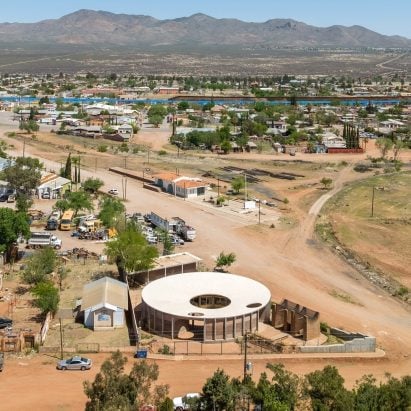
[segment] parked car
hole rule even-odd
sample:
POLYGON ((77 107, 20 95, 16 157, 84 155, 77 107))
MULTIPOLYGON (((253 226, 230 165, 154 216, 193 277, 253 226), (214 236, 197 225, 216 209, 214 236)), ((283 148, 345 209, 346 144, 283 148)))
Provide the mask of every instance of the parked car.
POLYGON ((6 202, 9 196, 6 194, 1 194, 0 197, 0 202, 6 202))
POLYGON ((90 359, 83 357, 78 356, 74 356, 74 357, 64 360, 59 361, 57 364, 57 369, 62 370, 79 370, 84 371, 90 369, 92 365, 92 361, 90 359))
POLYGON ((11 327, 13 323, 13 320, 5 317, 0 317, 0 329, 5 329, 3 328, 11 327))
POLYGON ((58 220, 54 219, 55 218, 51 218, 47 221, 46 228, 48 230, 57 230, 59 225, 59 224, 58 220))
POLYGON ((14 194, 10 194, 7 199, 7 203, 14 203, 16 198, 15 199, 15 195, 14 194))
POLYGON ((51 197, 50 192, 48 191, 46 191, 42 193, 42 199, 50 199, 51 197))
POLYGON ((108 194, 116 196, 119 194, 118 189, 114 188, 110 188, 112 189, 108 190, 108 194))
POLYGON ((184 243, 185 243, 183 239, 176 235, 172 235, 174 236, 170 236, 170 239, 173 245, 184 245, 184 243))

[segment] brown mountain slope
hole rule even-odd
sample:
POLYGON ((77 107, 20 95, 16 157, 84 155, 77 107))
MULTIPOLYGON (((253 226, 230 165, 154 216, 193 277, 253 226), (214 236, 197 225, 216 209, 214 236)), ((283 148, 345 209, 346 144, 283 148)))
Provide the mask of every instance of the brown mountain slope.
POLYGON ((274 19, 261 23, 249 23, 234 19, 218 19, 202 14, 170 20, 158 20, 153 17, 138 15, 115 14, 102 11, 81 10, 54 20, 46 20, 35 23, 0 23, 0 43, 22 42, 29 43, 87 45, 121 46, 132 47, 148 46, 153 47, 162 45, 207 47, 216 45, 252 48, 303 47, 342 47, 346 48, 367 47, 390 47, 407 48, 411 47, 411 40, 400 36, 384 36, 360 26, 345 27, 337 26, 322 28, 312 26, 289 19, 274 19))

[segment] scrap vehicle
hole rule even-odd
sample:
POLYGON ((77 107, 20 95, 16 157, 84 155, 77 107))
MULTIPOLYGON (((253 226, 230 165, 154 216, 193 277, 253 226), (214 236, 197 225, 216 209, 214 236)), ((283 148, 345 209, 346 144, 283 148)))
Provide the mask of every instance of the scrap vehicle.
POLYGON ((178 217, 173 217, 173 221, 175 222, 175 232, 186 241, 193 241, 196 237, 196 229, 193 227, 186 224, 186 222, 182 219, 178 217))
POLYGON ((27 248, 36 248, 51 247, 55 249, 60 249, 62 245, 62 240, 53 234, 46 232, 32 232, 30 237, 27 241, 27 248))
POLYGON ((163 218, 152 211, 149 217, 151 224, 157 227, 170 233, 174 233, 181 237, 184 241, 193 241, 196 237, 196 229, 193 227, 188 225, 184 220, 179 217, 174 217, 169 220, 163 218))

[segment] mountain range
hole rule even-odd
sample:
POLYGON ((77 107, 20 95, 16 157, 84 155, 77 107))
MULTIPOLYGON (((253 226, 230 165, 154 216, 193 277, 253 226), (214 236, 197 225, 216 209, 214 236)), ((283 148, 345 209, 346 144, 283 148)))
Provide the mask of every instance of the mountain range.
POLYGON ((104 11, 80 10, 57 19, 44 20, 36 23, 0 23, 0 43, 47 44, 52 45, 91 46, 143 48, 184 47, 238 47, 250 49, 270 49, 287 47, 294 48, 315 48, 319 47, 342 48, 411 48, 411 39, 399 36, 385 36, 358 25, 349 27, 337 25, 323 28, 313 26, 290 19, 271 19, 261 23, 246 22, 235 19, 218 19, 202 14, 197 14, 187 17, 165 20, 161 20, 148 16, 138 15, 116 14, 104 11))

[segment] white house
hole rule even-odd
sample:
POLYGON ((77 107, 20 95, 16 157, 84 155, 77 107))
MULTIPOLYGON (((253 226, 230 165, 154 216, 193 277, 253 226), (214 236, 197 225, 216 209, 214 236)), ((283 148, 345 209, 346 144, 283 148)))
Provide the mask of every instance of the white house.
POLYGON ((81 306, 81 310, 84 311, 84 325, 95 330, 104 330, 124 327, 126 324, 125 312, 128 308, 128 288, 127 284, 113 279, 109 277, 104 277, 92 282, 84 285, 81 306))
POLYGON ((327 148, 346 148, 346 142, 344 138, 335 134, 331 132, 326 132, 322 134, 322 141, 323 145, 327 148))
POLYGON ((183 176, 173 173, 160 173, 153 176, 155 184, 160 187, 165 191, 176 196, 185 198, 196 197, 204 195, 208 186, 209 185, 198 178, 194 178, 183 176))

